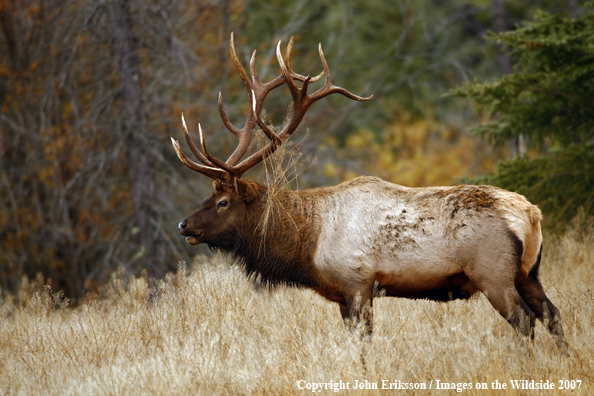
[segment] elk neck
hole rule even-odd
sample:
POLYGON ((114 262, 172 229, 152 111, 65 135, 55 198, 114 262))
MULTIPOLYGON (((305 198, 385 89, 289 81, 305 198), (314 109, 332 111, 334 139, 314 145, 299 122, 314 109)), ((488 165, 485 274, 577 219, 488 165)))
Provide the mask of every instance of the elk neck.
POLYGON ((224 239, 208 245, 212 248, 230 254, 244 267, 251 276, 259 276, 262 282, 271 286, 280 284, 320 289, 320 278, 313 262, 317 241, 321 226, 317 209, 318 195, 309 190, 301 191, 292 191, 273 189, 249 180, 242 180, 254 194, 254 199, 245 200, 247 204, 246 210, 242 217, 237 220, 235 229, 224 239))

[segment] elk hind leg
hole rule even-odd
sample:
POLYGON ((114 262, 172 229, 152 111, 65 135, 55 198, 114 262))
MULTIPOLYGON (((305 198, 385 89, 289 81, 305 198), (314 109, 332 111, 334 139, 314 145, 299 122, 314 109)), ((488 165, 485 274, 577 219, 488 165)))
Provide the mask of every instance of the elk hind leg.
POLYGON ((522 298, 516 289, 513 287, 499 290, 488 288, 483 291, 490 303, 512 326, 517 332, 533 340, 536 315, 530 308, 522 298))
POLYGON ((532 339, 534 338, 534 330, 536 315, 530 308, 522 298, 515 286, 513 276, 505 276, 505 271, 500 272, 498 276, 494 276, 497 271, 486 274, 474 273, 469 270, 468 277, 487 298, 491 304, 512 326, 516 331, 523 335, 532 339))
POLYGON ((564 338, 564 334, 558 309, 552 303, 548 298, 545 293, 542 285, 538 279, 538 268, 539 260, 528 274, 521 271, 519 272, 515 282, 518 291, 523 299, 526 303, 555 339, 558 346, 561 350, 567 350, 567 344, 564 338))

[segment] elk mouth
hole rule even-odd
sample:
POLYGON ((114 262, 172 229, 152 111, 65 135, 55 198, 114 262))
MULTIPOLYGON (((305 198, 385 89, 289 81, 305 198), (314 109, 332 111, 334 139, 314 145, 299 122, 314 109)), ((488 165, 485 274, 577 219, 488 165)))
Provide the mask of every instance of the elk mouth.
POLYGON ((192 245, 196 245, 201 243, 201 241, 197 238, 199 237, 193 236, 188 236, 185 238, 188 243, 192 245))
POLYGON ((203 236, 202 232, 195 233, 191 233, 185 230, 179 230, 180 234, 186 237, 185 239, 188 243, 192 245, 196 245, 202 243, 203 236))

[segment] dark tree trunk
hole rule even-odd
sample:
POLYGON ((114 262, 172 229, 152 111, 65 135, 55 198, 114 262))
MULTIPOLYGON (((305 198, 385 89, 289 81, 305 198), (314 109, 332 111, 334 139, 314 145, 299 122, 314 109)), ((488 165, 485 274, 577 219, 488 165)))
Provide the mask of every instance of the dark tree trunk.
MULTIPOLYGON (((504 0, 493 0, 492 6, 493 14, 493 29, 497 34, 504 32, 508 29, 508 24, 504 0)), ((498 49, 498 60, 501 74, 504 75, 513 73, 513 64, 512 60, 507 52, 504 48, 500 47, 498 49)), ((521 155, 525 153, 527 144, 524 137, 521 135, 517 138, 511 138, 509 142, 512 156, 519 154, 521 155)))
MULTIPOLYGON (((507 19, 504 0, 493 0, 493 30, 497 33, 501 33, 507 30, 507 19)), ((507 51, 500 47, 499 52, 498 61, 499 59, 500 70, 502 74, 509 74, 513 72, 513 64, 511 58, 508 56, 507 51)))
POLYGON ((138 251, 136 258, 141 259, 144 265, 154 275, 161 275, 165 263, 157 263, 157 226, 158 222, 154 202, 154 173, 146 146, 148 140, 147 117, 142 99, 142 91, 139 61, 134 46, 135 40, 132 29, 132 15, 129 7, 128 0, 111 0, 111 20, 112 50, 115 62, 120 90, 120 99, 123 115, 122 125, 126 136, 126 150, 132 198, 135 211, 135 226, 137 230, 129 230, 135 234, 138 251))

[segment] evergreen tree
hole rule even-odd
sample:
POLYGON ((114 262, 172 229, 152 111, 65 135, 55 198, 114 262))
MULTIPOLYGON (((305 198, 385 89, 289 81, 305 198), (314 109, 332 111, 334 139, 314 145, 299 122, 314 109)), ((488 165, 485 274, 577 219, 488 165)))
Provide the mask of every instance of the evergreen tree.
POLYGON ((503 33, 494 37, 508 49, 515 61, 514 72, 492 82, 475 82, 464 85, 451 92, 452 95, 470 98, 476 103, 478 111, 489 115, 490 121, 474 127, 471 131, 488 138, 495 144, 503 144, 521 136, 528 141, 531 151, 526 155, 517 155, 512 159, 499 163, 497 171, 476 181, 500 186, 523 194, 550 216, 552 228, 561 228, 578 213, 578 208, 582 206, 587 216, 594 213, 594 14, 589 12, 576 19, 570 19, 561 15, 539 14, 534 21, 516 30, 503 33))

